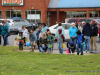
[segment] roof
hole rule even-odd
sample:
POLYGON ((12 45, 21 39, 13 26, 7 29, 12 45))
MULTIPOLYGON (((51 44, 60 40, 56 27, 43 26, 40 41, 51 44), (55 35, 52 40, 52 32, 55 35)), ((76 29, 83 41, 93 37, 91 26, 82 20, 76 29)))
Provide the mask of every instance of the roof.
POLYGON ((48 8, 87 8, 100 7, 100 0, 50 0, 50 2, 48 8))

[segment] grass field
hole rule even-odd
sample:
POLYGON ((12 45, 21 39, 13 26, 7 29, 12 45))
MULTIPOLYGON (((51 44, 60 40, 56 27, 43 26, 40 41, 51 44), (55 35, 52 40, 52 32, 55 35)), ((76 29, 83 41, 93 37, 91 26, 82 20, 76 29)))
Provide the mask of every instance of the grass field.
POLYGON ((11 47, 0 47, 0 75, 100 75, 100 54, 88 55, 79 56, 75 55, 58 55, 54 54, 40 53, 24 52, 18 52, 18 47, 13 47, 9 46, 11 47))

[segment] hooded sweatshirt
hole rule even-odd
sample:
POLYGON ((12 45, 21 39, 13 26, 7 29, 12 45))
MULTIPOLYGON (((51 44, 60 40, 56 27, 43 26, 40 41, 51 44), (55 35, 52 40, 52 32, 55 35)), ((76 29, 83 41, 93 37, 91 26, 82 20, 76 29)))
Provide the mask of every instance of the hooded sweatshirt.
POLYGON ((85 36, 92 36, 92 26, 88 23, 86 23, 83 27, 82 35, 83 34, 85 36))
POLYGON ((92 36, 98 36, 98 28, 96 24, 95 23, 92 27, 93 32, 92 36))
POLYGON ((59 37, 58 38, 58 42, 62 42, 61 43, 65 42, 65 38, 63 34, 62 33, 62 29, 58 29, 59 37))

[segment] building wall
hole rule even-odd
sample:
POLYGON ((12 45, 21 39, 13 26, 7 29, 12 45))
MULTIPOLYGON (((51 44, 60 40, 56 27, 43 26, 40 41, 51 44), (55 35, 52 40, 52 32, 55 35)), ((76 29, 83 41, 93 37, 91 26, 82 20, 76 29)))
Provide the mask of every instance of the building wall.
MULTIPOLYGON (((50 26, 51 26, 55 24, 56 24, 57 18, 57 11, 55 12, 49 12, 51 13, 50 18, 50 26)), ((67 12, 61 12, 63 11, 59 12, 59 20, 63 21, 63 23, 65 23, 66 13, 67 12)))
POLYGON ((16 9, 17 10, 21 10, 22 12, 22 19, 25 19, 25 10, 29 10, 33 8, 32 7, 35 9, 41 10, 42 17, 41 15, 42 19, 41 17, 42 22, 46 22, 47 8, 50 0, 24 0, 24 6, 2 6, 2 3, 0 3, 0 9, 2 12, 2 18, 5 18, 5 10, 16 9))

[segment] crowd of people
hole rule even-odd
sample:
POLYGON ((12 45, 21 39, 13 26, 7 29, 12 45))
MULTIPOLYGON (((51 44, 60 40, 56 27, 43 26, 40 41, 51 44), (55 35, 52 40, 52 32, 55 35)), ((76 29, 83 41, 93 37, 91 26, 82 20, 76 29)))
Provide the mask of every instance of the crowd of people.
MULTIPOLYGON (((35 47, 36 49, 36 43, 40 52, 46 52, 46 51, 50 53, 52 52, 53 42, 54 44, 54 37, 55 39, 57 39, 58 48, 59 50, 59 54, 63 54, 63 45, 65 42, 65 31, 63 27, 62 28, 62 23, 60 23, 62 22, 58 23, 58 29, 57 27, 55 37, 52 36, 51 33, 50 29, 49 31, 47 24, 46 26, 46 23, 42 23, 39 27, 36 33, 37 34, 34 34, 34 30, 32 29, 30 29, 30 32, 28 36, 28 31, 23 25, 19 30, 18 36, 15 39, 14 46, 19 46, 19 50, 23 50, 23 46, 30 46, 31 50, 31 52, 34 52, 35 47), (36 37, 37 35, 37 39, 36 37)), ((96 44, 98 33, 98 27, 95 23, 95 21, 91 21, 91 23, 89 19, 86 20, 86 23, 84 20, 79 27, 77 22, 73 23, 70 24, 72 25, 69 30, 70 41, 66 44, 69 51, 69 55, 72 52, 73 55, 76 49, 77 53, 78 56, 81 51, 81 55, 83 55, 83 51, 87 50, 88 51, 91 53, 97 53, 97 44, 96 44), (93 50, 93 45, 94 43, 95 50, 93 50), (80 52, 79 50, 80 48, 80 52)), ((3 37, 4 42, 3 46, 5 46, 9 44, 8 40, 8 36, 10 36, 9 24, 8 23, 6 19, 3 21, 2 22, 3 26, 0 26, 0 45, 1 43, 1 37, 3 37)), ((99 41, 97 42, 100 42, 100 38, 99 41)))

